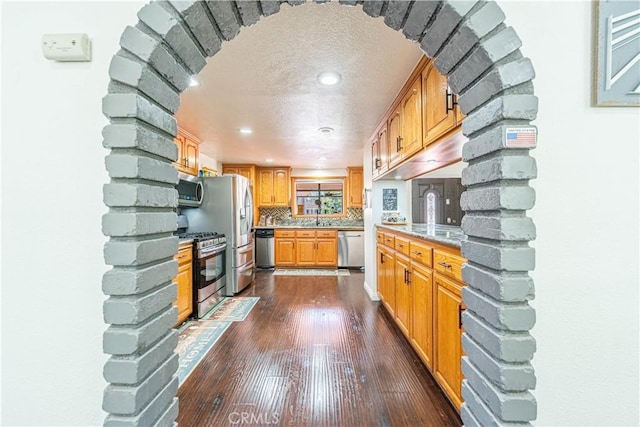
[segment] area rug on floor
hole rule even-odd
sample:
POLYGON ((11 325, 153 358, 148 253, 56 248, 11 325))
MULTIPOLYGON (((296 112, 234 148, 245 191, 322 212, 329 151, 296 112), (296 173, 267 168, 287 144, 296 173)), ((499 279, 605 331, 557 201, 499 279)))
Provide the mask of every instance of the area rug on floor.
POLYGON ((349 276, 350 274, 349 270, 340 269, 336 270, 318 269, 276 269, 273 273, 273 275, 301 276, 349 276))
POLYGON ((180 386, 184 381, 192 372, 204 356, 213 346, 226 330, 230 326, 231 322, 214 321, 210 320, 206 321, 187 321, 179 330, 178 344, 176 350, 179 356, 179 364, 177 372, 180 386))
POLYGON ((231 321, 241 321, 245 319, 248 314, 255 305, 259 299, 259 297, 231 297, 225 299, 204 316, 202 320, 231 321))
POLYGON ((200 320, 190 320, 184 323, 179 329, 178 344, 176 350, 179 356, 179 364, 177 373, 180 386, 231 324, 233 321, 243 321, 260 298, 256 297, 230 297, 224 299, 200 320))

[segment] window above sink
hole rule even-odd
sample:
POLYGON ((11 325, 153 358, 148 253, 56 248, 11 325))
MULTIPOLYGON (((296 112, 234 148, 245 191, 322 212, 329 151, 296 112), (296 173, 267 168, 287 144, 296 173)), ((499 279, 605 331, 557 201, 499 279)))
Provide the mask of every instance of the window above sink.
POLYGON ((313 178, 304 177, 306 178, 292 178, 294 193, 292 211, 292 216, 301 218, 334 217, 346 217, 345 196, 345 177, 313 178))

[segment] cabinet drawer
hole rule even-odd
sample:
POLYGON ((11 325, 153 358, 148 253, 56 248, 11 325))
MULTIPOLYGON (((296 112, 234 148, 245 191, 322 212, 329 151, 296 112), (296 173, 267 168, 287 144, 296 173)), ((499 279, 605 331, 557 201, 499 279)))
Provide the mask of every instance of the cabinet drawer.
POLYGON ((384 233, 384 244, 388 247, 395 249, 395 236, 384 233))
POLYGON ((183 246, 179 247, 179 250, 175 257, 179 264, 188 263, 192 262, 192 248, 191 244, 190 244, 183 246))
POLYGON ((401 237, 397 236, 395 238, 395 249, 396 251, 408 256, 410 255, 410 241, 401 237))
POLYGON ((337 230, 317 230, 317 237, 320 238, 337 238, 337 230))
POLYGON ((293 230, 282 230, 276 229, 274 232, 274 237, 276 238, 280 238, 284 237, 289 238, 295 237, 295 231, 293 230))
POLYGON ((410 258, 414 261, 419 263, 427 267, 432 267, 432 249, 433 248, 422 242, 412 241, 410 243, 410 258))
POLYGON ((384 239, 385 237, 383 232, 379 231, 377 231, 376 234, 376 242, 380 244, 384 244, 384 239))
POLYGON ((434 270, 439 272, 444 275, 462 281, 461 267, 466 261, 466 259, 456 255, 435 249, 433 258, 434 266, 433 265, 434 270))
POLYGON ((310 238, 316 237, 316 231, 314 230, 296 230, 295 234, 297 238, 298 237, 312 237, 310 238))

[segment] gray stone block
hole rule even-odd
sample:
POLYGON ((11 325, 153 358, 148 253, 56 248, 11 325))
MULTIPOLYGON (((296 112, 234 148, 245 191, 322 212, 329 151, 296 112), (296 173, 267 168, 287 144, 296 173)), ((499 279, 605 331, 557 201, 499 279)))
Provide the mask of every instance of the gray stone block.
POLYGON ((111 356, 104 366, 103 371, 103 375, 106 381, 115 384, 127 384, 129 385, 138 384, 142 381, 162 363, 173 355, 178 342, 178 332, 173 329, 169 329, 166 335, 144 353, 135 357, 125 357, 111 356))
POLYGON ((264 15, 265 16, 269 16, 274 14, 280 11, 280 1, 276 1, 260 0, 262 11, 264 15))
POLYGON ((175 353, 166 361, 142 383, 134 386, 112 385, 108 385, 104 391, 102 408, 107 412, 120 415, 133 415, 139 412, 151 401, 155 394, 159 392, 173 379, 178 367, 178 354, 175 353))
POLYGON ((533 367, 529 362, 515 364, 502 362, 495 359, 485 352, 483 348, 466 334, 462 335, 462 342, 465 355, 462 359, 466 358, 472 363, 492 382, 501 389, 507 391, 525 391, 529 389, 534 389, 536 385, 536 379, 533 367))
POLYGON ((469 140, 463 145, 462 154, 462 159, 467 162, 497 151, 505 149, 508 150, 518 150, 522 153, 526 153, 525 149, 517 147, 507 147, 507 137, 506 139, 507 130, 516 128, 533 129, 538 129, 534 126, 522 124, 514 125, 500 124, 476 136, 469 140))
POLYGON ((104 421, 104 427, 136 427, 156 425, 156 421, 165 414, 168 408, 172 405, 178 389, 178 380, 175 376, 164 389, 138 414, 134 416, 124 416, 109 414, 104 421))
POLYGON ((382 15, 383 9, 385 5, 385 1, 381 0, 365 0, 363 4, 363 11, 372 17, 378 17, 382 15))
POLYGON ((160 285, 171 281, 177 275, 178 265, 175 259, 170 260, 157 264, 142 268, 112 268, 103 275, 102 282, 102 290, 105 295, 132 295, 144 293, 160 285))
POLYGON ((105 165, 110 177, 115 178, 142 179, 175 185, 178 181, 178 173, 174 166, 170 163, 143 156, 117 152, 113 152, 105 158, 105 165))
POLYGON ((187 32, 183 26, 181 20, 175 17, 161 6, 159 2, 153 2, 144 6, 138 13, 138 18, 159 36, 168 44, 183 62, 192 74, 196 74, 202 70, 206 64, 206 59, 202 54, 196 43, 187 32))
POLYGON ((482 343, 483 347, 488 354, 499 360, 510 363, 519 363, 528 362, 531 360, 536 349, 536 344, 534 339, 529 333, 523 332, 515 332, 498 330, 492 327, 470 311, 467 310, 462 313, 464 329, 467 334, 477 342, 482 343))
POLYGON ((103 200, 105 204, 110 207, 143 207, 166 208, 176 208, 178 197, 175 188, 148 185, 135 183, 120 182, 103 185, 103 200))
POLYGON ((105 323, 116 325, 128 325, 137 324, 145 321, 171 305, 177 298, 177 287, 175 283, 169 282, 163 286, 142 295, 124 296, 110 296, 103 304, 103 312, 105 323))
POLYGON ((180 101, 180 97, 179 93, 145 63, 140 60, 136 61, 116 54, 111 61, 109 72, 110 77, 114 80, 137 89, 144 93, 153 99, 166 109, 174 113, 177 111, 180 101))
POLYGON ((471 263, 465 263, 462 268, 462 276, 464 281, 471 286, 496 299, 507 302, 511 302, 528 301, 534 299, 534 284, 532 278, 527 273, 521 272, 499 272, 485 269, 478 265, 471 263))
POLYGON ((437 14, 435 20, 426 32, 422 40, 420 47, 429 57, 435 57, 464 16, 472 10, 479 1, 457 1, 453 2, 445 2, 437 14))
POLYGON ((243 26, 250 26, 258 22, 261 16, 259 5, 259 1, 253 0, 246 0, 244 1, 237 1, 236 3, 242 22, 243 26))
POLYGON ((460 64, 449 76, 449 85, 455 93, 460 93, 488 69, 500 60, 515 52, 521 47, 522 43, 518 36, 512 28, 508 27, 489 37, 480 41, 477 47, 460 64))
POLYGON ((172 257, 177 253, 178 243, 178 238, 175 236, 170 236, 146 240, 120 240, 112 239, 105 244, 104 251, 105 262, 109 265, 118 266, 133 266, 142 265, 172 257))
POLYGON ((461 411, 461 417, 465 426, 466 426, 471 414, 475 420, 472 420, 471 423, 478 423, 482 427, 531 427, 531 424, 527 422, 506 422, 497 418, 470 386, 467 380, 463 380, 462 385, 462 395, 464 402, 461 411))
POLYGON ((189 86, 191 77, 189 72, 169 53, 159 40, 152 37, 135 27, 128 26, 123 33, 120 40, 120 44, 123 48, 137 57, 148 63, 161 75, 166 79, 180 92, 184 91, 189 86))
POLYGON ((138 355, 143 353, 151 346, 168 332, 177 323, 177 307, 171 305, 167 310, 143 324, 127 327, 115 325, 111 325, 103 334, 103 349, 104 353, 114 355, 138 355))
POLYGON ((402 29, 403 33, 408 40, 418 41, 426 29, 427 25, 437 9, 440 3, 436 1, 424 0, 416 0, 413 4, 407 16, 406 21, 402 29))
POLYGON ((154 427, 178 427, 176 420, 178 416, 179 410, 179 402, 177 397, 175 397, 172 402, 167 409, 164 414, 162 414, 156 422, 154 427))
POLYGON ((474 263, 488 267, 495 270, 506 271, 529 271, 534 269, 535 265, 535 250, 525 242, 517 242, 498 245, 489 244, 473 240, 476 238, 470 237, 467 241, 463 241, 461 245, 461 255, 474 263))
MULTIPOLYGON (((200 1, 172 1, 169 2, 180 15, 196 38, 200 46, 207 56, 212 56, 220 50, 222 41, 218 34, 214 23, 209 19, 208 15, 205 11, 204 3, 200 1)), ((167 2, 161 2, 164 6, 167 2)))
MULTIPOLYGON (((339 0, 339 4, 347 6, 354 6, 358 4, 358 0, 339 0)), ((318 3, 322 3, 330 1, 328 0, 319 0, 321 1, 315 0, 318 3)))
POLYGON ((535 239, 536 235, 536 231, 535 226, 531 218, 525 216, 479 215, 468 213, 462 219, 461 227, 464 233, 468 236, 478 237, 492 240, 515 241, 530 241, 535 239))
POLYGON ((176 161, 178 157, 178 149, 172 138, 167 134, 160 132, 156 128, 152 128, 140 121, 135 121, 132 123, 113 123, 104 127, 102 132, 103 138, 103 146, 110 149, 125 148, 135 148, 167 159, 171 161, 176 161))
POLYGON ((468 286, 462 289, 463 300, 468 309, 472 311, 492 326, 498 329, 514 331, 528 331, 534 326, 536 318, 534 309, 526 302, 512 303, 504 303, 491 298, 483 294, 473 287, 468 286))
POLYGON ((528 180, 536 178, 537 174, 537 169, 535 159, 529 156, 523 155, 506 155, 502 154, 483 161, 476 161, 471 164, 462 171, 462 185, 467 186, 501 180, 528 180))
MULTIPOLYGON (((492 100, 466 117, 463 122, 462 127, 463 134, 469 137, 475 137, 475 133, 489 127, 498 122, 509 119, 530 121, 537 117, 538 103, 537 97, 532 95, 525 94, 523 95, 503 95, 492 100)), ((522 125, 527 125, 523 122, 522 125)))
POLYGON ((177 224, 177 216, 175 212, 133 212, 111 211, 102 216, 102 231, 105 236, 120 237, 141 236, 146 235, 172 232, 176 230, 177 224))
POLYGON ((108 94, 103 99, 102 105, 103 113, 109 118, 135 118, 151 125, 172 135, 177 134, 177 126, 175 118, 157 105, 138 95, 130 94, 108 94))
POLYGON ((503 210, 528 210, 533 207, 535 200, 535 192, 532 187, 524 186, 510 186, 505 185, 500 186, 472 188, 462 193, 460 202, 461 206, 464 211, 480 211, 503 210))
POLYGON ((498 94, 503 92, 508 89, 524 83, 533 80, 536 75, 530 60, 526 58, 502 64, 494 68, 468 89, 457 100, 462 111, 471 112, 498 94))
POLYGON ((399 30, 402 26, 404 22, 405 17, 410 6, 411 6, 411 2, 404 0, 391 0, 388 4, 385 14, 384 19, 384 23, 391 28, 395 30, 399 30))
POLYGON ((303 4, 307 1, 305 0, 288 0, 286 1, 289 5, 294 6, 298 6, 303 4))
POLYGON ((458 29, 436 59, 434 64, 442 75, 448 75, 451 71, 471 50, 480 40, 500 25, 505 20, 505 15, 496 2, 486 2, 476 11, 465 18, 458 29))
POLYGON ((463 373, 468 383, 477 393, 492 412, 497 415, 499 419, 506 421, 528 421, 535 420, 537 413, 537 404, 533 395, 528 392, 512 392, 506 393, 496 387, 481 374, 467 359, 463 359, 462 366, 463 373))
POLYGON ((224 40, 232 40, 240 31, 240 24, 236 15, 235 9, 231 2, 223 1, 217 1, 207 1, 206 4, 210 11, 219 29, 224 40))

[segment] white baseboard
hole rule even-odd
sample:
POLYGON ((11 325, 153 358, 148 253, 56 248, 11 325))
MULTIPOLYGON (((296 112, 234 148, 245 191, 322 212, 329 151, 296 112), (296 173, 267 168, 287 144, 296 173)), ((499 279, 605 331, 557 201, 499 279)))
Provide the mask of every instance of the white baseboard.
POLYGON ((367 293, 369 297, 372 301, 379 301, 381 300, 379 294, 371 289, 369 285, 368 285, 365 280, 364 284, 364 288, 367 293))

